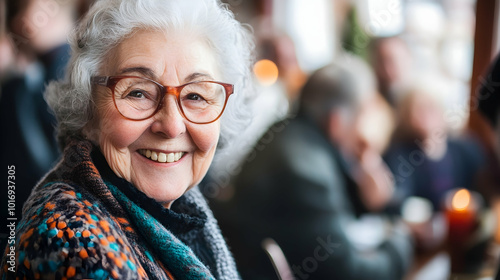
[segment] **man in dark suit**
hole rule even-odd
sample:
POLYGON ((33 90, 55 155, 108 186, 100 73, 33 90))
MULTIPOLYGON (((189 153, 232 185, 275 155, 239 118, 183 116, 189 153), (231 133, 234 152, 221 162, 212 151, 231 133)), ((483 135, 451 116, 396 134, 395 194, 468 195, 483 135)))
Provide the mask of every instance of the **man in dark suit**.
MULTIPOLYGON (((411 241, 403 225, 392 227, 388 233, 388 238, 377 247, 367 252, 358 251, 346 235, 346 224, 367 210, 366 206, 379 206, 390 197, 391 191, 375 184, 363 189, 352 179, 353 163, 345 160, 344 154, 355 154, 358 149, 354 131, 356 120, 363 103, 373 94, 374 79, 368 67, 356 59, 351 58, 341 63, 327 66, 315 72, 310 78, 302 90, 299 112, 296 117, 275 124, 263 137, 245 162, 240 173, 233 182, 235 192, 225 211, 217 216, 235 255, 243 279, 277 279, 271 263, 261 247, 262 240, 269 237, 275 240, 281 248, 289 263, 293 276, 297 279, 402 279, 409 264, 412 251, 411 241)), ((382 174, 371 174, 375 177, 382 174)))

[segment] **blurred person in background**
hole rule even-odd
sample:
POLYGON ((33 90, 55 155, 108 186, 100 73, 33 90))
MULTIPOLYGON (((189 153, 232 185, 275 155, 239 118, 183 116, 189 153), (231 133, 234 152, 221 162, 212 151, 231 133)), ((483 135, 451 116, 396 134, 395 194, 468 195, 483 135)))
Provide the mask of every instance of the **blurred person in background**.
POLYGON ((404 85, 412 75, 413 67, 413 58, 410 50, 406 42, 399 37, 383 37, 372 40, 370 48, 370 57, 371 63, 376 75, 380 92, 392 106, 396 106, 396 101, 398 98, 398 87, 404 85))
POLYGON ((260 44, 263 51, 263 57, 271 60, 275 62, 278 69, 279 79, 283 85, 288 100, 292 103, 298 98, 299 92, 304 83, 306 82, 307 76, 300 66, 297 58, 295 45, 292 39, 288 34, 281 32, 274 32, 277 34, 262 39, 260 44))
POLYGON ((445 113, 445 102, 444 89, 438 86, 439 82, 428 77, 416 78, 414 83, 408 85, 403 91, 397 107, 398 115, 398 127, 390 146, 385 155, 385 159, 395 177, 396 189, 395 194, 390 203, 389 210, 398 213, 405 199, 411 196, 423 197, 432 203, 433 211, 441 211, 444 196, 447 191, 456 188, 463 188, 474 189, 476 179, 484 160, 484 153, 478 144, 470 137, 452 137, 445 113))
MULTIPOLYGON (((6 9, 7 9, 5 0, 0 0, 0 84, 10 73, 11 69, 14 59, 14 52, 10 37, 7 35, 6 26, 6 9)), ((0 92, 0 98, 1 96, 1 90, 0 92)))
POLYGON ((275 279, 275 274, 269 260, 261 247, 261 242, 266 238, 273 238, 282 248, 296 279, 401 279, 409 265, 412 252, 411 240, 403 226, 392 227, 388 235, 369 251, 359 251, 350 240, 346 232, 346 226, 358 216, 369 211, 383 208, 392 194, 392 184, 387 178, 388 170, 378 154, 371 149, 362 135, 364 121, 360 120, 362 110, 373 98, 375 91, 375 80, 368 66, 358 59, 346 55, 336 63, 317 70, 308 80, 301 92, 298 116, 274 124, 261 142, 265 143, 261 149, 246 160, 241 173, 234 179, 235 193, 233 199, 227 203, 225 212, 218 217, 225 231, 244 279, 275 279))
MULTIPOLYGON (((53 166, 59 155, 55 137, 55 128, 56 122, 43 97, 44 86, 51 81, 62 78, 69 58, 69 49, 67 38, 74 25, 78 10, 78 1, 7 0, 7 25, 9 29, 10 40, 14 45, 13 55, 14 59, 11 74, 1 85, 0 108, 1 130, 9 137, 2 137, 0 144, 1 149, 0 160, 2 166, 16 166, 16 198, 15 217, 21 220, 21 210, 33 187, 49 169, 53 166)), ((4 245, 6 228, 1 228, 1 245, 4 245)), ((1 196, 1 205, 7 205, 7 196, 1 196)), ((7 211, 1 211, 1 219, 6 220, 7 211)))

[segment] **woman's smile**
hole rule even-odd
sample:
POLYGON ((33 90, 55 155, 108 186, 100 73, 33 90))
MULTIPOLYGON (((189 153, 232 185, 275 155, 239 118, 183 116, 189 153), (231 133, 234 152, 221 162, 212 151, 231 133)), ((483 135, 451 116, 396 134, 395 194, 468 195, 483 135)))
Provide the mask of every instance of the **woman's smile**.
POLYGON ((182 151, 176 152, 163 152, 155 150, 149 149, 141 149, 137 151, 145 157, 151 160, 152 161, 162 163, 172 163, 177 162, 184 156, 185 152, 180 152, 182 151))

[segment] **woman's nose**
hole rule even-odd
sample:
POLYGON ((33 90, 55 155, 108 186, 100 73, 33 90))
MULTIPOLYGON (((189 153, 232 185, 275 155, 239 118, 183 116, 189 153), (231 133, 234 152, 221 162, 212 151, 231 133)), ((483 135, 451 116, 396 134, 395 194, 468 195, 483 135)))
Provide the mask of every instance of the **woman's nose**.
POLYGON ((174 95, 167 94, 164 98, 162 107, 159 111, 154 117, 155 119, 151 127, 153 133, 161 134, 168 138, 174 138, 180 135, 186 131, 185 120, 180 111, 180 107, 179 109, 174 95))

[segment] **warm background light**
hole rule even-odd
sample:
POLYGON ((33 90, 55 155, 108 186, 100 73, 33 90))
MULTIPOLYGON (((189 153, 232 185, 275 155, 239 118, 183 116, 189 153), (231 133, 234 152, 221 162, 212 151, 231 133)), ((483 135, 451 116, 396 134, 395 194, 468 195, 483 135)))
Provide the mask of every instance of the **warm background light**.
POLYGON ((452 205, 453 209, 458 210, 465 210, 469 205, 471 198, 471 196, 468 190, 464 189, 457 191, 453 197, 452 201, 452 205))
POLYGON ((259 82, 260 83, 265 86, 269 86, 275 83, 278 78, 278 68, 274 62, 270 60, 266 59, 264 59, 255 63, 253 70, 255 75, 259 82))

